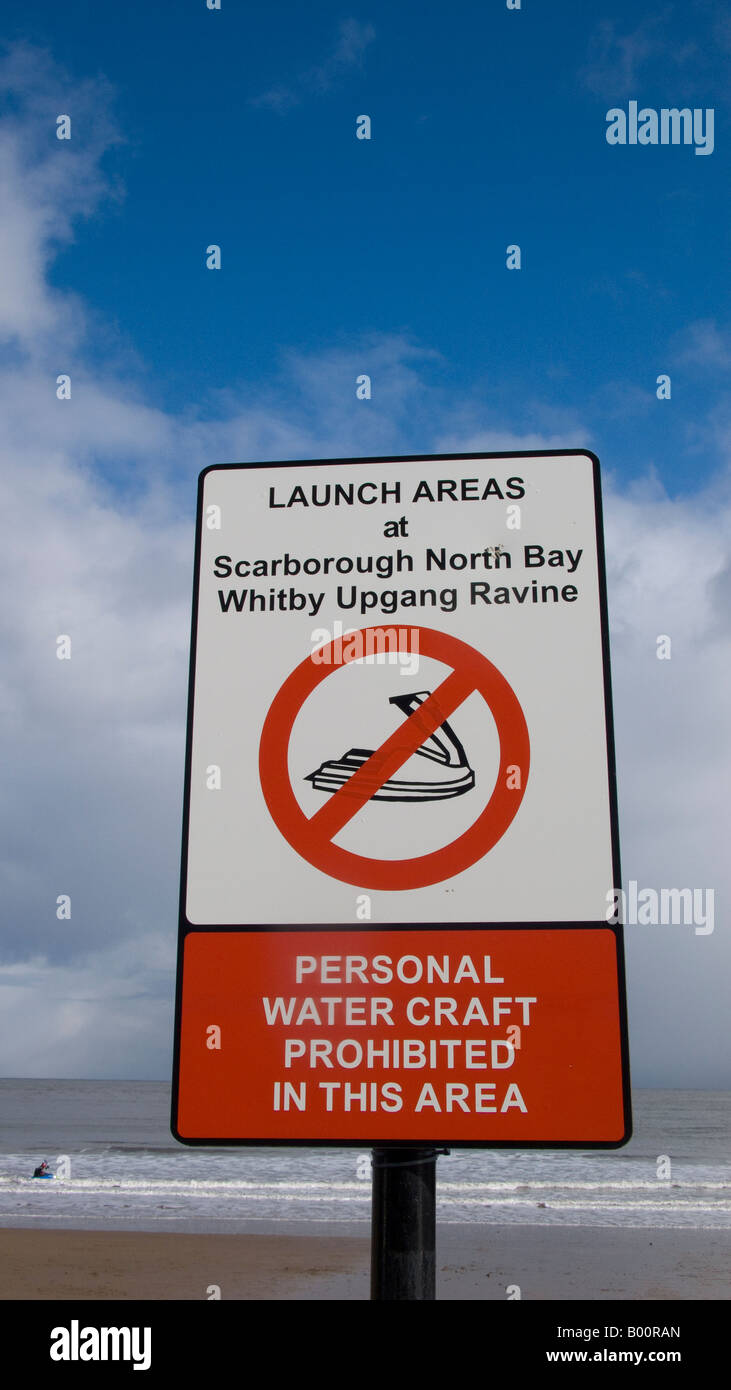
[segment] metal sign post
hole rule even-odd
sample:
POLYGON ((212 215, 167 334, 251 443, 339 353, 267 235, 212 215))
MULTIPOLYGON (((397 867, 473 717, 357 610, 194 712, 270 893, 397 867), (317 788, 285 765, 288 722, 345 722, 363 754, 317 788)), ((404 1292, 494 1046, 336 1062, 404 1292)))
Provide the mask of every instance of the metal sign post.
POLYGON ((373 1180, 371 1246, 371 1299, 375 1301, 434 1300, 436 1295, 435 1258, 436 1151, 432 1148, 409 1148, 387 1149, 373 1149, 373 1180))

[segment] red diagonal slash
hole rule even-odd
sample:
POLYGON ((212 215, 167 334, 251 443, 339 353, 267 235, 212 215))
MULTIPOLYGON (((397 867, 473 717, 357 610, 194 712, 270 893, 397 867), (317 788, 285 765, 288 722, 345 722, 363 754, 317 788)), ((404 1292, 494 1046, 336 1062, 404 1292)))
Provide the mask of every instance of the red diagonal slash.
POLYGON ((375 793, 442 724, 475 689, 475 684, 468 674, 453 671, 431 695, 402 724, 349 778, 309 820, 309 825, 323 836, 332 839, 375 793))

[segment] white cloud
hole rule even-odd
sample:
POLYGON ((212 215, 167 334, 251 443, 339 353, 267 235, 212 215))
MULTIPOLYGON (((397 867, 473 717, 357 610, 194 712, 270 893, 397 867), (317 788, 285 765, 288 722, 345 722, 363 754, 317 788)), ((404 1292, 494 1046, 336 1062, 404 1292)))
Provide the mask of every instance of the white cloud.
POLYGON ((312 69, 305 79, 307 83, 321 90, 328 90, 348 68, 360 66, 366 51, 375 38, 375 28, 370 24, 364 24, 351 17, 340 22, 337 41, 323 63, 312 69))
POLYGON ((119 187, 101 171, 102 156, 121 139, 109 115, 112 88, 102 78, 74 84, 45 51, 20 42, 8 48, 0 59, 0 90, 6 102, 0 146, 0 183, 3 193, 0 227, 0 263, 4 267, 3 294, 0 300, 0 341, 8 340, 29 353, 50 346, 61 331, 68 350, 83 328, 83 312, 75 297, 52 291, 43 277, 52 250, 74 239, 76 223, 97 210, 101 198, 119 198, 119 187), (72 140, 56 139, 56 121, 59 114, 72 114, 72 140))
POLYGON ((731 364, 731 335, 722 329, 712 320, 699 320, 689 324, 676 343, 676 358, 681 364, 690 363, 703 368, 725 371, 731 364))
POLYGON ((337 39, 321 63, 309 68, 293 78, 289 85, 279 84, 251 99, 254 106, 264 106, 283 114, 299 104, 307 94, 329 92, 341 81, 350 70, 361 66, 367 49, 375 38, 375 30, 373 26, 350 17, 339 22, 337 39))
POLYGON ((646 16, 634 30, 620 34, 614 20, 603 19, 598 22, 590 37, 586 64, 580 71, 580 78, 588 88, 601 96, 617 98, 637 95, 637 83, 646 77, 648 67, 661 58, 666 70, 673 64, 678 72, 691 60, 698 60, 699 46, 693 39, 679 43, 677 36, 666 37, 671 11, 666 5, 652 15, 646 16))
POLYGON ((623 35, 618 33, 614 21, 604 19, 599 22, 591 36, 587 63, 581 74, 582 79, 591 90, 604 95, 609 89, 618 96, 630 94, 635 90, 640 68, 657 51, 660 40, 657 33, 658 18, 645 20, 635 31, 623 35))
POLYGON ((731 876, 727 850, 729 826, 728 793, 731 777, 728 696, 731 655, 728 591, 731 568, 731 508, 726 487, 717 485, 693 498, 671 501, 650 489, 647 496, 608 494, 606 520, 623 880, 635 879, 641 887, 714 888, 715 920, 713 935, 696 934, 693 926, 627 926, 629 989, 638 1081, 662 1077, 666 1085, 728 1086, 728 1055, 723 1035, 731 951, 729 924, 731 876), (657 660, 657 637, 662 634, 672 638, 671 660, 657 660))
POLYGON ((3 1053, 5 1074, 13 1076, 100 1077, 143 1078, 155 1073, 162 1076, 169 1070, 169 1044, 172 1028, 172 1002, 169 989, 170 964, 169 951, 160 952, 158 941, 128 938, 115 947, 91 953, 81 965, 55 964, 40 956, 2 970, 0 980, 0 1009, 3 1019, 3 1053))

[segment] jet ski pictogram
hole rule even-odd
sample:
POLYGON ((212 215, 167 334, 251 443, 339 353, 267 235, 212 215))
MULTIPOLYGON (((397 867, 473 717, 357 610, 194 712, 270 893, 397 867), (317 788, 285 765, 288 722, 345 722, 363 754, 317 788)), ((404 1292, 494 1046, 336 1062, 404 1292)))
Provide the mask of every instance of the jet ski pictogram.
MULTIPOLYGON (((475 775, 469 764, 464 748, 448 722, 444 721, 435 732, 431 733, 394 776, 380 785, 374 775, 374 790, 370 799, 408 802, 446 799, 462 795, 475 787, 475 775), (422 772, 421 766, 413 761, 417 757, 432 762, 428 775, 414 775, 422 772)), ((341 758, 323 762, 319 768, 305 778, 317 790, 331 793, 337 791, 372 755, 373 750, 352 747, 341 758)), ((413 714, 430 696, 430 691, 390 697, 390 703, 396 706, 408 717, 417 717, 413 714)))

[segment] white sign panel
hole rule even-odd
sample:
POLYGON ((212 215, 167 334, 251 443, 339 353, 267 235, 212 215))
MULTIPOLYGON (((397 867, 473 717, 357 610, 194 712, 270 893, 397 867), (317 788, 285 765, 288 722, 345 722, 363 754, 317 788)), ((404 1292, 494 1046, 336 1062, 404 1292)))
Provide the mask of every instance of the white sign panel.
POLYGON ((186 922, 199 926, 415 923, 604 923, 608 892, 618 880, 598 460, 582 451, 547 454, 480 455, 217 466, 204 471, 200 490, 183 878, 186 922))

